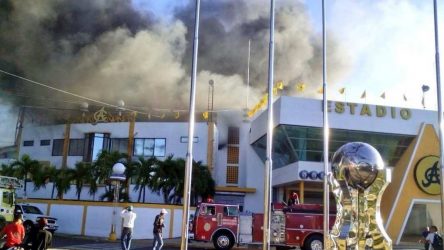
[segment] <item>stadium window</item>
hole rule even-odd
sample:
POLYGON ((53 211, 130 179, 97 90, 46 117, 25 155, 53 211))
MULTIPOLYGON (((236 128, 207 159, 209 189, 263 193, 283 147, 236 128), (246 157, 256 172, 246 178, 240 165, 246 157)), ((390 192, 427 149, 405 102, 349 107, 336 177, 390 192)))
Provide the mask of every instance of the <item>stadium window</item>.
POLYGON ((160 157, 164 157, 166 153, 166 139, 164 138, 136 138, 138 139, 134 139, 134 151, 133 155, 137 156, 152 157, 150 156, 160 157))
MULTIPOLYGON (((181 136, 180 138, 180 142, 183 143, 188 143, 188 136, 181 136)), ((197 137, 193 137, 193 143, 197 143, 199 142, 199 138, 196 136, 197 137)))
POLYGON ((88 162, 90 162, 95 161, 102 150, 109 151, 111 142, 109 133, 85 133, 83 161, 88 162))
POLYGON ((116 151, 120 153, 127 153, 128 149, 128 138, 111 138, 111 145, 110 152, 114 152, 116 151))
POLYGON ((28 141, 24 141, 23 144, 24 147, 33 146, 34 145, 34 141, 32 140, 26 140, 28 141))
POLYGON ((50 144, 50 140, 48 139, 44 140, 40 140, 40 146, 49 146, 50 144))
POLYGON ((83 156, 84 152, 84 139, 70 139, 68 155, 71 156, 83 156))
POLYGON ((52 156, 62 156, 63 154, 63 149, 64 139, 54 139, 53 141, 52 156))

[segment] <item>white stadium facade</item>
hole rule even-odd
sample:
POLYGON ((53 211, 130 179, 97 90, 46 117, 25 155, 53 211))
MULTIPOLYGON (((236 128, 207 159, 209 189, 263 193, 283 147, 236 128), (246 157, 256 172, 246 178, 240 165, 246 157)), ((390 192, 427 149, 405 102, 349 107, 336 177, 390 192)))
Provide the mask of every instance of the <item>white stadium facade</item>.
MULTIPOLYGON (((395 243, 407 240, 409 235, 420 232, 421 228, 431 223, 437 223, 440 228, 439 193, 425 189, 419 185, 417 167, 422 158, 439 154, 439 145, 437 137, 437 111, 330 101, 328 105, 330 132, 330 157, 341 146, 348 142, 357 141, 369 143, 380 152, 387 167, 392 169, 392 181, 383 197, 381 207, 386 228, 395 243), (398 216, 393 216, 395 210, 398 216)), ((68 123, 41 125, 25 120, 20 136, 19 157, 26 154, 37 160, 59 167, 73 167, 77 161, 93 161, 100 150, 119 151, 133 156, 156 157, 161 160, 170 155, 185 159, 188 139, 188 123, 184 120, 169 120, 141 121, 137 119, 106 119, 106 109, 98 109, 87 122, 79 118, 68 123)), ((216 113, 211 119, 196 121, 193 157, 209 167, 216 184, 215 202, 240 204, 245 212, 263 212, 264 188, 264 166, 266 143, 267 112, 258 112, 250 119, 246 119, 241 111, 216 113)), ((274 104, 273 169, 272 174, 273 202, 284 201, 291 191, 298 192, 302 203, 322 203, 323 155, 322 100, 281 96, 274 104)), ((50 190, 41 189, 27 194, 29 198, 50 199, 50 190)), ((162 197, 148 191, 146 199, 147 203, 162 203, 162 197)), ((87 192, 82 192, 82 200, 97 200, 97 196, 92 198, 87 192)), ((77 199, 74 189, 63 198, 73 200, 77 199)))

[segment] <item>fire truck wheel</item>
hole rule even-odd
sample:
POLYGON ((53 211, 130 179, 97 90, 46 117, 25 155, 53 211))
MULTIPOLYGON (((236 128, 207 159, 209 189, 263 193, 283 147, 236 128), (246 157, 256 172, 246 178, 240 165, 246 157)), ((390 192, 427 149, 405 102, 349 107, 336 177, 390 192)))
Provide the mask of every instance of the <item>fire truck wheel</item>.
POLYGON ((320 235, 311 235, 306 241, 305 239, 304 246, 304 250, 323 250, 323 237, 320 235))
POLYGON ((215 249, 220 250, 230 249, 233 247, 234 243, 234 239, 232 235, 230 233, 226 232, 219 232, 214 236, 213 240, 213 244, 215 248, 215 249))

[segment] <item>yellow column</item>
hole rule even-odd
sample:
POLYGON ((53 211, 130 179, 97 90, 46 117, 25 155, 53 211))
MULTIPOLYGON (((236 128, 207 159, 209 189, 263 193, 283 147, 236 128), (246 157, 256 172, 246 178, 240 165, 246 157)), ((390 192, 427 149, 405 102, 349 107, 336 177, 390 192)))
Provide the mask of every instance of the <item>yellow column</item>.
POLYGON ((173 234, 174 220, 174 207, 170 209, 170 216, 169 231, 169 238, 173 238, 173 234))
POLYGON ((47 210, 47 216, 50 216, 51 208, 51 204, 50 203, 46 204, 48 205, 47 210))
POLYGON ((213 163, 213 153, 214 131, 214 122, 209 122, 207 123, 208 127, 208 132, 207 151, 207 164, 208 168, 212 174, 214 168, 213 163))
POLYGON ((23 127, 25 111, 25 107, 21 107, 19 113, 19 120, 17 121, 16 130, 15 144, 16 148, 16 158, 19 159, 21 143, 21 138, 23 127))
MULTIPOLYGON (((67 160, 69 148, 70 136, 70 129, 71 125, 68 121, 65 126, 64 139, 62 157, 62 164, 61 168, 64 169, 68 168, 67 167, 67 160)), ((63 193, 57 192, 57 195, 58 199, 63 199, 63 193)), ((53 185, 55 184, 54 182, 53 185)))
POLYGON ((71 124, 69 123, 68 122, 65 126, 64 140, 63 147, 63 151, 62 156, 63 154, 62 163, 62 168, 66 168, 67 166, 67 160, 69 147, 70 137, 70 128, 71 124))
POLYGON ((299 184, 299 188, 300 198, 299 196, 300 200, 300 203, 304 203, 304 181, 301 181, 299 184))
POLYGON ((87 212, 88 206, 86 205, 84 205, 83 209, 82 220, 81 231, 81 235, 84 236, 85 234, 86 221, 87 217, 87 212))
MULTIPOLYGON (((128 157, 128 163, 130 163, 132 159, 133 153, 134 138, 135 122, 136 114, 133 114, 130 119, 129 123, 128 138, 128 145, 127 149, 128 157)), ((127 190, 130 190, 130 186, 131 180, 126 179, 126 186, 127 190)))
POLYGON ((127 151, 129 160, 131 160, 131 158, 133 154, 134 135, 135 125, 135 116, 137 115, 133 115, 130 119, 129 123, 128 140, 128 146, 127 151))

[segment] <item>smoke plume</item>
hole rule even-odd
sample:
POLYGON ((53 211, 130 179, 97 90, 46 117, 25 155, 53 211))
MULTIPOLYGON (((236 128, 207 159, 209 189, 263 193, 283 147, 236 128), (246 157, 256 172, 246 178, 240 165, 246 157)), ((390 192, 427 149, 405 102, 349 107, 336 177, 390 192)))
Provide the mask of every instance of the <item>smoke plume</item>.
MULTIPOLYGON (((171 20, 162 19, 162 13, 155 14, 145 10, 136 9, 130 0, 60 0, 26 1, 0 0, 0 69, 21 75, 39 82, 47 83, 54 87, 114 104, 123 99, 128 107, 138 107, 139 111, 153 108, 184 109, 188 108, 194 24, 194 1, 176 11, 171 20)), ((268 1, 220 0, 221 1, 202 1, 199 44, 197 101, 198 109, 206 109, 208 94, 208 82, 211 78, 215 83, 214 101, 215 109, 245 108, 248 41, 251 40, 250 93, 252 101, 258 100, 266 88, 268 71, 269 13, 268 1)), ((322 75, 320 35, 315 32, 301 1, 285 1, 276 9, 276 42, 275 79, 284 81, 288 88, 288 94, 293 93, 295 82, 306 82, 308 93, 312 93, 321 85, 322 75)), ((79 103, 83 101, 0 74, 1 89, 12 95, 14 103, 29 102, 37 97, 61 106, 60 101, 72 100, 79 103), (18 94, 29 97, 19 99, 18 94)), ((329 49, 329 77, 333 83, 347 68, 347 61, 336 42, 331 40, 329 49)))

